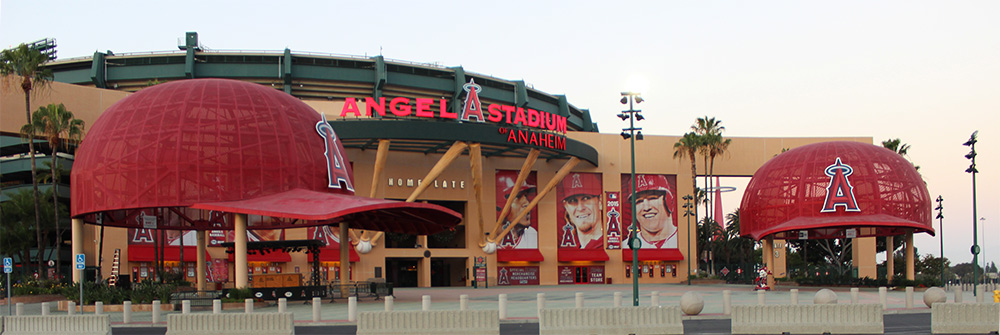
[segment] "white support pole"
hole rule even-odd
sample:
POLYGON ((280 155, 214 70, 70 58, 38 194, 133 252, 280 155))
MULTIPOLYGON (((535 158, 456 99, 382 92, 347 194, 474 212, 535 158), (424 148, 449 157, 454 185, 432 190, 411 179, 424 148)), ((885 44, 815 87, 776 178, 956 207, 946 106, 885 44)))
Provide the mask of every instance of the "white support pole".
POLYGON ((507 294, 499 294, 498 301, 499 299, 499 320, 503 320, 507 319, 507 294))
POLYGON ((766 305, 766 301, 765 292, 764 290, 758 290, 757 293, 757 299, 758 305, 766 305))
POLYGON ((76 309, 76 303, 72 301, 69 301, 68 303, 67 314, 73 316, 71 315, 75 315, 76 309))
POLYGON ((394 297, 392 296, 386 296, 384 302, 384 310, 388 312, 389 311, 393 311, 394 307, 394 297))
POLYGON ((885 287, 879 287, 879 296, 880 302, 882 305, 884 310, 888 308, 887 293, 887 288, 885 287))
POLYGON ((357 321, 357 316, 358 312, 357 307, 357 296, 353 296, 348 298, 348 321, 353 322, 357 321))
POLYGON ((723 293, 723 313, 727 315, 731 315, 731 291, 729 290, 724 290, 723 293))
POLYGON ((283 313, 287 312, 287 298, 279 298, 278 301, 278 313, 283 313))
POLYGON ((851 304, 858 304, 859 302, 859 288, 851 288, 850 292, 851 296, 851 304))
MULTIPOLYGON (((95 303, 95 312, 94 310, 95 315, 99 315, 103 314, 103 302, 99 301, 98 301, 96 302, 95 303)), ((82 315, 82 311, 81 309, 81 313, 82 315)))
POLYGON ((245 308, 245 313, 253 313, 254 309, 253 303, 253 299, 247 298, 246 298, 244 302, 245 308))
POLYGON ((790 296, 791 304, 793 305, 797 305, 798 303, 798 298, 799 290, 797 289, 791 289, 790 292, 790 296))
POLYGON ((616 307, 621 307, 622 303, 622 292, 614 292, 613 299, 613 306, 616 307))
POLYGON ((24 314, 24 303, 16 303, 15 306, 15 315, 18 316, 23 316, 24 314))
POLYGON ((906 294, 905 301, 906 305, 905 306, 906 309, 912 309, 914 306, 914 289, 912 286, 908 286, 905 290, 906 294))
POLYGON ((537 303, 537 308, 539 318, 541 316, 541 312, 545 307, 545 294, 543 293, 539 293, 536 295, 537 303))
POLYGON ((321 303, 321 298, 315 296, 312 300, 312 318, 313 322, 319 322, 320 320, 320 313, 321 307, 322 301, 321 303))
POLYGON ((580 308, 584 307, 584 296, 582 292, 576 292, 575 295, 575 306, 576 308, 580 308))
POLYGON ((41 315, 44 316, 48 316, 50 313, 50 306, 48 302, 45 302, 41 303, 41 315))
POLYGON ((424 311, 429 311, 431 308, 431 296, 429 295, 423 295, 421 301, 421 310, 424 311))
POLYGON ((459 298, 460 298, 459 305, 460 303, 460 310, 468 310, 469 295, 465 294, 461 294, 459 298))
POLYGON ((191 304, 190 300, 182 300, 182 314, 190 314, 191 308, 191 304))
POLYGON ((161 310, 160 306, 161 304, 160 300, 153 300, 152 303, 152 323, 155 324, 160 323, 161 317, 161 310))
POLYGON ((222 312, 222 304, 220 299, 213 299, 212 304, 213 302, 213 314, 221 314, 222 312))
POLYGON ((123 324, 127 324, 131 323, 132 305, 132 301, 124 301, 123 304, 123 324))

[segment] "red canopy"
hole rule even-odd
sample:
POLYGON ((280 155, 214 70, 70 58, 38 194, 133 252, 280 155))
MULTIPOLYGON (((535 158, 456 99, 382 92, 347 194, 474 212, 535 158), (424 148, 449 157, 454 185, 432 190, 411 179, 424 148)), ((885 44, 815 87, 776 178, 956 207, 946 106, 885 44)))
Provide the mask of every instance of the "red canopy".
MULTIPOLYGON (((291 257, 287 252, 279 250, 275 250, 265 253, 260 250, 258 250, 253 253, 248 252, 247 257, 247 262, 291 262, 291 257)), ((234 254, 228 254, 228 259, 230 262, 234 262, 234 254)))
MULTIPOLYGON (((129 245, 127 261, 132 262, 151 262, 155 261, 154 246, 152 245, 129 245)), ((180 258, 180 246, 167 246, 164 252, 165 261, 178 261, 180 258)), ((184 261, 187 262, 197 262, 197 247, 191 246, 192 247, 185 246, 184 261)), ((211 259, 206 250, 206 260, 211 259)))
POLYGON ((328 224, 346 221, 350 228, 381 231, 389 231, 421 235, 429 235, 439 232, 460 223, 461 215, 455 212, 436 205, 404 202, 314 191, 301 189, 294 189, 289 191, 271 195, 235 201, 193 204, 192 208, 198 209, 290 218, 313 221, 323 224, 328 224))
MULTIPOLYGON (((340 257, 339 250, 331 248, 320 248, 320 262, 340 262, 340 257)), ((360 260, 360 258, 354 248, 349 248, 349 262, 356 262, 360 260)))
MULTIPOLYGON (((677 249, 638 249, 638 261, 677 261, 684 260, 683 254, 677 249)), ((633 251, 630 249, 622 249, 623 262, 631 262, 633 259, 633 251)))

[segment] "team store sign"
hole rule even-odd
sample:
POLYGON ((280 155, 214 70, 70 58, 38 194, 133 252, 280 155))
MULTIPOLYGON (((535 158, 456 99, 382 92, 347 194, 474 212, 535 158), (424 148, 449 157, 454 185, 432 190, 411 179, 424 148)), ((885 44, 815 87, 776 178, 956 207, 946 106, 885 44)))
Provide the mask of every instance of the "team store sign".
POLYGON ((456 120, 463 122, 475 122, 482 123, 489 122, 516 127, 515 128, 501 127, 498 132, 510 143, 535 146, 564 151, 566 146, 567 117, 533 109, 499 104, 489 104, 484 111, 478 95, 482 88, 471 79, 463 88, 467 93, 460 113, 449 112, 447 99, 438 99, 437 110, 432 109, 436 99, 398 97, 388 100, 384 97, 366 97, 362 100, 357 98, 346 98, 339 117, 370 117, 376 114, 383 117, 389 114, 399 117, 434 118, 456 120))

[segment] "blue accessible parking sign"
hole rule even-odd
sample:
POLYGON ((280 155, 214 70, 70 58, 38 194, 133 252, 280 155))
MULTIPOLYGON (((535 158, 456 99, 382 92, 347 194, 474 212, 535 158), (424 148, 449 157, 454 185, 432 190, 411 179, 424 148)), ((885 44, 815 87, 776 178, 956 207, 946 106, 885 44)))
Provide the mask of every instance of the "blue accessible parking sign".
POLYGON ((12 259, 13 258, 7 257, 3 259, 4 271, 4 273, 12 273, 13 268, 12 259))
POLYGON ((85 269, 85 254, 76 254, 75 257, 75 267, 77 270, 81 270, 85 269))

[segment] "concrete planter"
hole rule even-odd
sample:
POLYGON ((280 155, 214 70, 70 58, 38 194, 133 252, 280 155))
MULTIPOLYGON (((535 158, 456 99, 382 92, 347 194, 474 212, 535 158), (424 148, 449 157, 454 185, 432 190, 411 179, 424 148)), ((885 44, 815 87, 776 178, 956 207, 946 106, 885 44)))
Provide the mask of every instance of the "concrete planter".
MULTIPOLYGON (((16 296, 12 297, 13 303, 23 303, 27 304, 44 302, 57 301, 65 299, 65 297, 61 295, 51 295, 34 295, 16 296)), ((0 300, 0 304, 7 304, 7 300, 8 299, 4 298, 0 300)))
MULTIPOLYGON (((152 311, 152 304, 132 304, 132 312, 148 312, 152 311)), ((119 304, 113 305, 104 304, 103 309, 104 312, 123 312, 123 305, 119 304)), ((56 308, 60 311, 67 311, 69 300, 63 300, 58 302, 58 307, 56 308)), ((160 311, 174 311, 175 304, 160 304, 160 311)), ((83 305, 83 313, 93 313, 95 310, 95 305, 83 305)))

